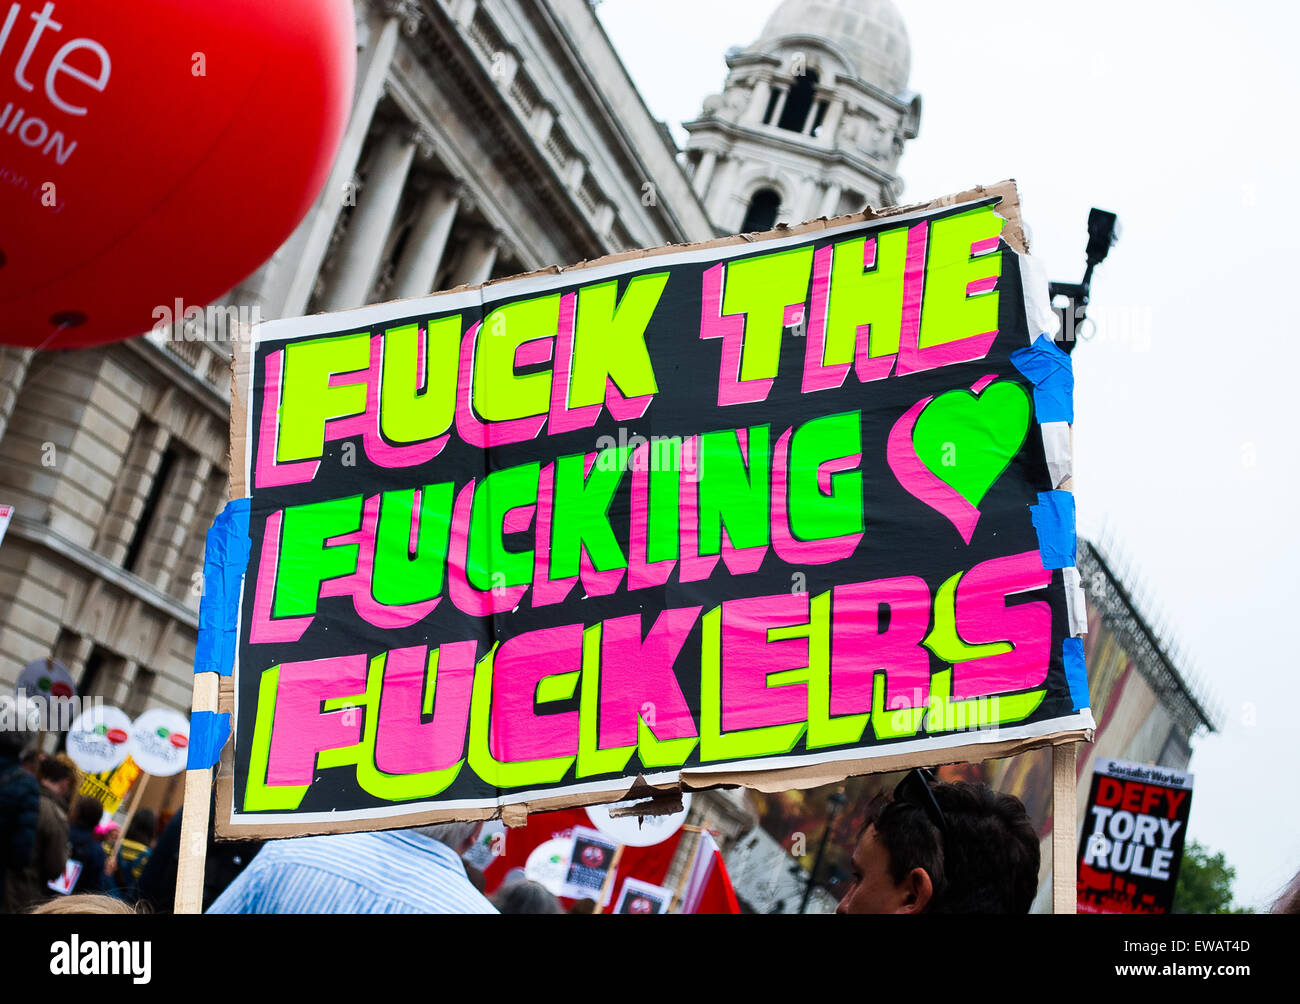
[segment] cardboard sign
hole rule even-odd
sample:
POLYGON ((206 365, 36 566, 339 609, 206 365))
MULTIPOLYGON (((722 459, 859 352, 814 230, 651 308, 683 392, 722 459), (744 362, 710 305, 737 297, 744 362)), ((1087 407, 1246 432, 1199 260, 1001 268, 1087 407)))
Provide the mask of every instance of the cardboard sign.
POLYGON ((605 887, 619 844, 597 831, 581 827, 574 827, 572 835, 572 848, 567 866, 562 895, 574 899, 590 898, 600 902, 603 889, 607 902, 608 892, 605 887))
POLYGON ((630 878, 625 880, 617 903, 614 910, 614 914, 649 915, 667 913, 671 904, 673 894, 672 890, 635 879, 630 878))
POLYGON ((748 238, 646 252, 425 298, 260 325, 235 365, 232 512, 245 514, 249 555, 236 618, 233 768, 223 772, 220 833, 253 836, 360 829, 615 801, 640 784, 670 788, 742 783, 781 791, 876 770, 994 756, 1082 737, 1092 726, 1078 638, 1082 597, 1070 589, 1075 513, 1069 486, 1070 360, 1042 335, 1046 286, 1025 285, 1017 193, 1010 183, 882 218, 863 214, 748 238))
POLYGON ((1166 914, 1171 909, 1183 850, 1194 776, 1180 771, 1110 759, 1097 760, 1079 847, 1078 912, 1083 913, 1130 914, 1166 914))
POLYGON ((142 772, 140 767, 128 755, 122 763, 115 768, 95 773, 86 773, 78 794, 93 797, 103 805, 105 811, 111 815, 117 812, 131 787, 142 772))
POLYGON ((67 734, 66 747, 68 754, 82 771, 88 774, 100 774, 115 769, 127 758, 133 725, 129 716, 118 707, 106 705, 97 705, 85 711, 74 720, 67 734))
POLYGON ((171 776, 185 769, 188 749, 189 721, 188 716, 169 708, 155 708, 144 712, 135 720, 129 743, 129 754, 146 773, 156 776, 171 776))
POLYGON ((83 867, 82 863, 72 859, 67 859, 64 871, 58 878, 47 882, 47 888, 56 893, 63 895, 69 895, 75 887, 83 867))
POLYGON ((13 506, 7 505, 0 505, 0 543, 2 543, 6 532, 11 521, 14 511, 13 506))
POLYGON ((52 698, 66 700, 70 700, 76 696, 76 687, 69 671, 61 662, 48 657, 29 662, 20 673, 15 685, 15 692, 20 696, 38 696, 48 699, 52 698))

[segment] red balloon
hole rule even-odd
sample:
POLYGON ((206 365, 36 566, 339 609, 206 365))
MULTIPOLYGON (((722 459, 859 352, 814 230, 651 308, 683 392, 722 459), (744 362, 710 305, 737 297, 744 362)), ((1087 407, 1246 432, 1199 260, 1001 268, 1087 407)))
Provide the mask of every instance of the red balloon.
POLYGON ((286 240, 322 190, 346 125, 357 67, 353 0, 0 0, 0 342, 53 349, 91 345, 142 334, 160 321, 159 308, 204 307, 250 275, 286 240))

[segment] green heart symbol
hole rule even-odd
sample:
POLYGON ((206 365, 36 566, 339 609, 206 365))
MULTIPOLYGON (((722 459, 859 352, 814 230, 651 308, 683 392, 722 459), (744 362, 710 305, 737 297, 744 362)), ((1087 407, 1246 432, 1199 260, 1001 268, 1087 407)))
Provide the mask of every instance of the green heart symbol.
POLYGON ((950 486, 976 508, 1024 444, 1029 428, 1031 405, 1027 392, 1015 381, 998 381, 987 386, 978 396, 970 390, 954 390, 936 397, 920 414, 913 430, 913 442, 918 458, 938 478, 950 486))

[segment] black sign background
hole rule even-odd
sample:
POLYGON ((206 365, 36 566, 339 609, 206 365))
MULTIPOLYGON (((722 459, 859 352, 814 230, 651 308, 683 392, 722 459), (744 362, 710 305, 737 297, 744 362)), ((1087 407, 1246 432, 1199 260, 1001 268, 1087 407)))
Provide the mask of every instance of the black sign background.
MULTIPOLYGON (((239 654, 237 751, 250 749, 261 673, 276 664, 363 652, 370 656, 395 648, 475 639, 481 657, 491 644, 534 629, 579 621, 587 624, 640 611, 647 627, 663 609, 703 605, 706 611, 729 599, 791 592, 793 571, 806 575, 806 591, 813 596, 838 584, 905 575, 922 577, 933 591, 950 576, 990 559, 1039 549, 1028 508, 1038 492, 1052 490, 1041 437, 1033 424, 1020 452, 981 502, 981 519, 968 546, 945 518, 903 490, 886 463, 886 437, 898 418, 922 397, 969 386, 989 373, 1032 389, 1008 357, 1030 344, 1017 253, 1002 241, 998 336, 985 359, 862 384, 851 373, 841 388, 803 395, 800 391, 806 341, 785 330, 778 375, 766 401, 718 408, 716 398, 721 342, 699 338, 702 277, 707 267, 728 257, 725 248, 710 262, 676 264, 645 336, 660 390, 642 420, 616 423, 607 412, 590 428, 483 451, 453 437, 441 454, 425 467, 387 469, 369 464, 359 438, 329 442, 314 482, 251 491, 251 554, 243 596, 239 654), (721 561, 706 581, 680 583, 676 571, 663 587, 627 592, 625 581, 614 595, 584 599, 579 585, 566 603, 534 609, 525 601, 518 611, 486 619, 469 617, 445 599, 426 620, 404 631, 380 630, 357 617, 348 598, 322 598, 315 620, 297 643, 249 645, 251 611, 267 517, 290 505, 449 481, 459 486, 492 470, 594 450, 601 436, 687 436, 716 430, 768 424, 773 445, 781 432, 814 417, 856 410, 862 415, 864 537, 853 556, 833 564, 792 568, 770 551, 758 573, 733 578, 721 561), (346 442, 353 442, 356 466, 343 466, 340 459, 346 442)), ((1051 659, 1045 700, 1021 725, 1074 715, 1062 664, 1061 641, 1069 635, 1062 574, 1058 569, 1049 588, 1027 598, 1050 604, 1052 617, 1051 659)), ((324 812, 391 806, 358 788, 353 766, 320 770, 296 812, 324 812)), ((699 710, 701 625, 697 622, 675 666, 678 682, 694 713, 699 710)), ((254 346, 251 429, 258 430, 262 418, 265 359, 286 343, 269 339, 254 346)), ((504 792, 479 779, 467 765, 437 801, 496 798, 504 792)), ((906 225, 893 218, 866 222, 855 233, 813 234, 796 246, 813 248, 906 225)), ((626 553, 631 478, 625 477, 610 509, 610 522, 626 553)), ((629 264, 618 294, 633 276, 665 271, 662 259, 650 257, 629 264)), ((236 756, 234 802, 239 814, 249 769, 245 754, 236 756)), ((484 314, 513 299, 506 284, 488 288, 484 314)), ((374 332, 443 315, 401 315, 371 328, 374 332)), ((904 741, 874 739, 869 725, 861 742, 837 749, 858 749, 904 741)), ((549 292, 572 292, 592 280, 576 269, 570 283, 549 292)), ((925 214, 930 221, 971 209, 969 204, 925 214)), ((576 697, 547 706, 549 712, 577 711, 576 697)), ((631 779, 644 770, 635 754, 622 776, 631 779)), ((771 253, 772 248, 760 240, 741 258, 771 253)), ((465 331, 482 315, 460 311, 465 331)), ((572 768, 554 788, 566 788, 577 781, 572 768)), ((698 745, 683 768, 700 764, 698 745)), ((931 655, 931 672, 949 668, 931 655)), ((790 755, 806 753, 802 739, 790 755)))

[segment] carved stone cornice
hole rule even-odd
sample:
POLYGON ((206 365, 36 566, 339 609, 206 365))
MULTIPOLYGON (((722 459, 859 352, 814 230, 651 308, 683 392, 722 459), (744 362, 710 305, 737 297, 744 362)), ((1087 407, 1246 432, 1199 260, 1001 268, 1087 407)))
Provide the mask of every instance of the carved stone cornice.
POLYGON ((413 37, 418 34, 421 27, 427 16, 419 0, 381 0, 380 6, 383 11, 389 15, 401 18, 403 31, 408 37, 413 37))

